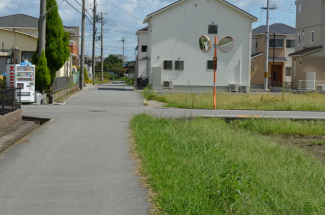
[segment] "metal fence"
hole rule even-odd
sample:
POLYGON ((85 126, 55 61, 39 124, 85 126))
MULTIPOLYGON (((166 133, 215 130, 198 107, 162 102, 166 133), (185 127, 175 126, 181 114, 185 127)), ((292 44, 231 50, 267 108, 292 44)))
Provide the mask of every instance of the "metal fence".
POLYGON ((55 78, 53 83, 52 86, 52 91, 55 92, 65 89, 69 88, 70 83, 74 82, 72 77, 58 77, 56 78, 55 78))
POLYGON ((21 89, 19 88, 11 88, 1 87, 0 90, 0 115, 3 115, 7 113, 12 112, 16 110, 21 108, 21 89))

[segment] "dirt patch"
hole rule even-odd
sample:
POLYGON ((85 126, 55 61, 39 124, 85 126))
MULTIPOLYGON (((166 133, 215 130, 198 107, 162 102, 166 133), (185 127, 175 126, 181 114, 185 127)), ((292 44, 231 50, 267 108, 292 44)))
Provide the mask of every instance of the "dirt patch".
POLYGON ((324 163, 325 163, 325 136, 311 136, 307 137, 291 136, 286 136, 284 137, 280 137, 279 139, 282 144, 292 145, 293 146, 301 148, 307 152, 309 154, 316 157, 318 159, 324 163))
POLYGON ((145 102, 147 106, 154 107, 163 107, 167 104, 165 103, 159 102, 154 100, 149 100, 145 102))

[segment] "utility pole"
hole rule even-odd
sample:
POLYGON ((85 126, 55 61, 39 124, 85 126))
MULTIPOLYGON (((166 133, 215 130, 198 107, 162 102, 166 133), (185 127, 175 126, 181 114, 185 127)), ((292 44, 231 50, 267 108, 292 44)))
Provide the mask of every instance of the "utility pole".
POLYGON ((261 9, 265 9, 267 10, 266 27, 266 46, 265 61, 265 65, 264 86, 264 90, 267 91, 268 89, 268 80, 269 76, 268 65, 269 47, 269 10, 272 9, 277 9, 274 7, 270 8, 270 2, 271 1, 267 0, 267 6, 266 8, 262 7, 261 9))
POLYGON ((100 80, 102 83, 103 79, 103 62, 104 64, 103 59, 103 44, 104 46, 103 41, 103 28, 104 22, 103 18, 103 14, 101 11, 101 19, 100 17, 101 21, 101 75, 100 80))
POLYGON ((84 56, 85 34, 85 16, 86 18, 85 11, 85 0, 82 0, 82 21, 81 38, 81 51, 80 68, 80 79, 79 87, 81 91, 83 89, 84 81, 84 56))
POLYGON ((93 36, 92 53, 92 68, 93 78, 92 76, 93 80, 93 85, 95 85, 95 44, 96 40, 95 42, 96 32, 96 0, 94 0, 93 13, 93 36))
POLYGON ((119 41, 123 42, 123 57, 122 55, 123 59, 123 60, 122 60, 124 65, 125 61, 124 63, 124 44, 126 42, 126 38, 123 38, 119 41))
POLYGON ((41 57, 42 50, 44 49, 44 53, 45 51, 45 44, 46 26, 46 21, 45 17, 46 7, 46 0, 40 0, 40 9, 39 22, 38 29, 39 27, 38 36, 38 57, 41 57))
POLYGON ((43 49, 45 53, 46 34, 46 16, 50 11, 54 9, 54 6, 52 7, 47 11, 46 10, 46 0, 41 0, 40 5, 40 14, 38 26, 38 48, 39 46, 38 53, 38 57, 40 57, 43 49))

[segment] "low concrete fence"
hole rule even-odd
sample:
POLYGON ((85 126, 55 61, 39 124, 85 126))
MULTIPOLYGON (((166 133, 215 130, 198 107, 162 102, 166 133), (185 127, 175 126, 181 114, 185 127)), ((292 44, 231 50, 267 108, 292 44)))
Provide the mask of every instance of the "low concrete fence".
POLYGON ((9 126, 17 122, 22 120, 22 110, 20 109, 18 110, 16 110, 13 112, 8 113, 4 115, 0 116, 0 129, 5 128, 3 127, 9 126))

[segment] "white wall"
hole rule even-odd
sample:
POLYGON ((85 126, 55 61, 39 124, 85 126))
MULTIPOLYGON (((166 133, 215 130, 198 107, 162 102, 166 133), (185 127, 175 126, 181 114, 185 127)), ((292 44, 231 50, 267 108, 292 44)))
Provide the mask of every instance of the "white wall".
POLYGON ((218 36, 218 41, 223 36, 229 35, 233 37, 235 41, 234 49, 229 53, 225 54, 218 51, 218 59, 217 86, 227 86, 234 83, 249 86, 250 82, 250 71, 251 39, 251 30, 252 19, 247 16, 224 4, 216 1, 189 0, 172 7, 152 17, 149 23, 149 38, 151 51, 150 56, 151 67, 162 67, 162 80, 172 80, 174 85, 212 86, 213 82, 213 70, 207 70, 207 61, 212 60, 214 54, 213 50, 206 54, 199 49, 198 40, 201 35, 207 34, 214 43, 214 36, 218 36), (163 60, 172 60, 174 65, 174 61, 179 59, 184 61, 184 70, 163 70, 163 60), (218 25, 218 35, 208 35, 208 31, 208 25, 214 24, 218 25))

